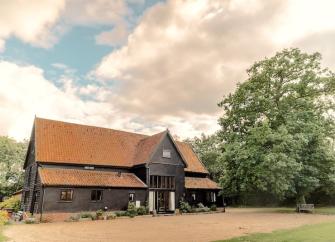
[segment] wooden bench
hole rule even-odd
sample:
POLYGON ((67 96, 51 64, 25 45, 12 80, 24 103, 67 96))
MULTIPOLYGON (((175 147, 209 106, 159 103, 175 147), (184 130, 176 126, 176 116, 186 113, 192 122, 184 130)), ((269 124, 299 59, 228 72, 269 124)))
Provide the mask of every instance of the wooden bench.
POLYGON ((298 213, 303 212, 314 212, 314 204, 298 204, 297 207, 297 211, 298 213))

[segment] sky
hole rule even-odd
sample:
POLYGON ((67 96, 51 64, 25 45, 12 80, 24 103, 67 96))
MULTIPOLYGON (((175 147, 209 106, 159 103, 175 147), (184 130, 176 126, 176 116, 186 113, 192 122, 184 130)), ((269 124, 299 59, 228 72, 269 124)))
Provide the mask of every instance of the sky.
POLYGON ((284 48, 297 47, 309 53, 320 52, 323 57, 323 65, 335 71, 335 0, 207 0, 192 1, 118 0, 0 0, 0 135, 6 135, 19 140, 29 138, 35 116, 59 120, 148 134, 153 134, 169 128, 171 133, 182 138, 198 136, 202 133, 210 134, 219 129, 217 122, 222 113, 217 104, 222 98, 235 90, 238 83, 247 79, 246 70, 256 61, 273 55, 284 48))

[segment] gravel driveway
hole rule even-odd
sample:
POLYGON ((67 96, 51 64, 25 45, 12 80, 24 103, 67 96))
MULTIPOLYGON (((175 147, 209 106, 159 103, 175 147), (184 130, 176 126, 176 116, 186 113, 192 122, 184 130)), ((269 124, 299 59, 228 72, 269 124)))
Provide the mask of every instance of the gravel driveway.
POLYGON ((33 225, 15 225, 9 226, 3 233, 13 241, 27 242, 66 241, 170 241, 210 241, 229 238, 257 232, 270 232, 273 230, 296 227, 306 224, 311 224, 329 221, 335 221, 335 216, 304 214, 285 214, 261 212, 251 209, 228 209, 227 213, 195 215, 148 217, 125 218, 107 221, 69 222, 37 224, 33 225))

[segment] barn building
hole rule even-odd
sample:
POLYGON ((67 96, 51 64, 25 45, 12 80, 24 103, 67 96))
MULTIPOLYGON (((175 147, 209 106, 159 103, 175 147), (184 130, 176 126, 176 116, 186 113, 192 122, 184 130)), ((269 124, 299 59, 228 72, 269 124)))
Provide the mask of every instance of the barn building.
POLYGON ((220 187, 209 178, 209 174, 205 167, 194 152, 189 144, 175 141, 168 130, 150 136, 134 133, 98 127, 63 122, 39 118, 35 118, 25 162, 25 179, 22 196, 22 210, 34 213, 94 211, 106 207, 110 210, 125 210, 130 200, 138 206, 148 205, 151 212, 166 213, 172 212, 179 207, 180 200, 185 200, 192 204, 202 203, 205 205, 222 204, 222 199, 219 195, 220 187))

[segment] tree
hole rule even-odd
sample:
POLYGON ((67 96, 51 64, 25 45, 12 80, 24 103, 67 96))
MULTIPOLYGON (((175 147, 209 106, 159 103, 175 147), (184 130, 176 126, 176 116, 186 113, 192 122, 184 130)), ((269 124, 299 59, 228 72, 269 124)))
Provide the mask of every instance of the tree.
POLYGON ((298 202, 305 203, 305 197, 316 189, 322 187, 330 187, 335 185, 335 162, 334 149, 330 143, 334 138, 334 113, 335 75, 330 70, 321 68, 321 57, 319 53, 309 54, 303 53, 298 49, 285 49, 274 56, 255 63, 248 71, 248 79, 243 83, 239 85, 236 91, 223 99, 218 105, 224 109, 224 114, 219 120, 221 127, 219 135, 222 144, 223 154, 220 159, 221 167, 221 183, 226 195, 239 195, 254 192, 267 192, 281 199, 294 196, 298 202))
POLYGON ((218 181, 220 173, 219 174, 220 169, 218 160, 221 154, 218 143, 218 138, 217 134, 215 134, 207 136, 203 133, 200 138, 196 137, 192 138, 194 139, 188 139, 184 141, 190 144, 191 144, 194 150, 207 169, 210 173, 214 180, 218 181))
POLYGON ((22 188, 23 184, 23 176, 24 178, 23 169, 23 165, 27 148, 27 142, 18 142, 10 138, 4 136, 0 136, 0 193, 4 195, 10 195, 14 192, 22 188))

